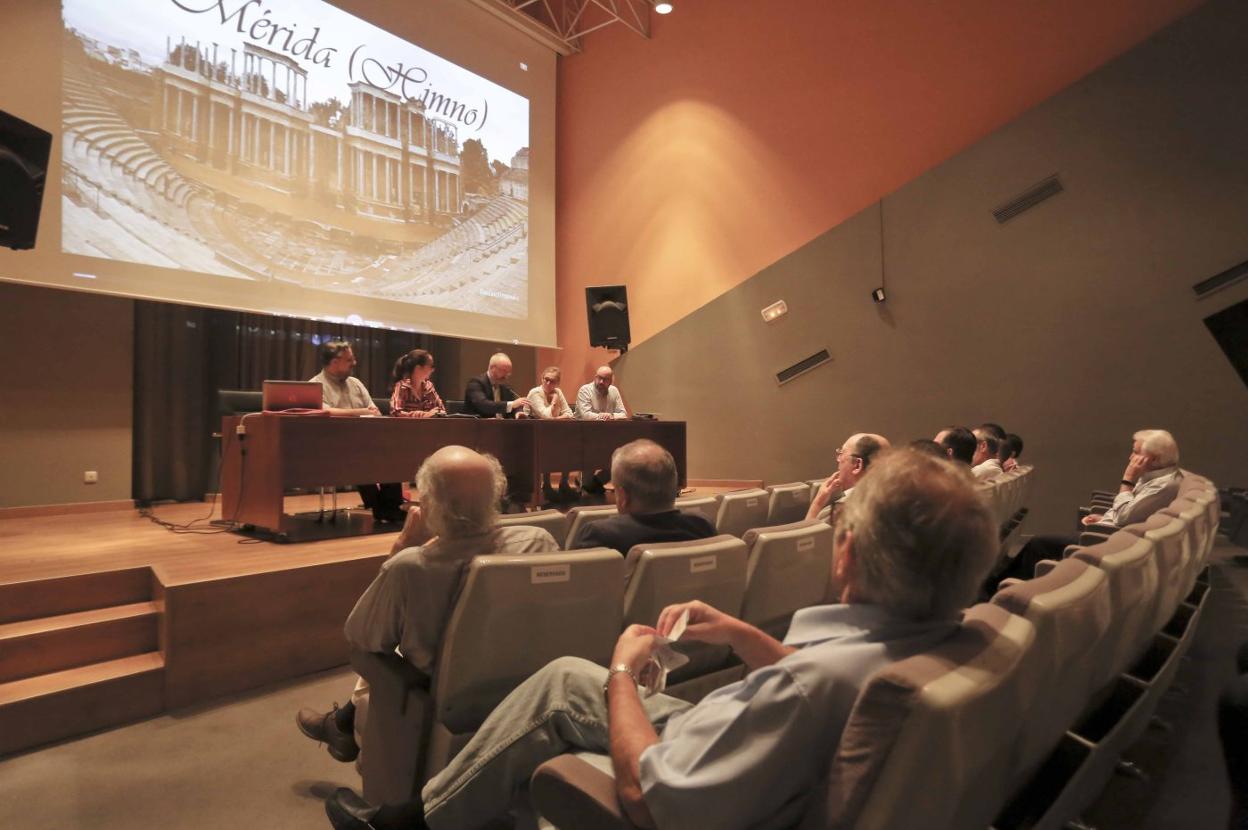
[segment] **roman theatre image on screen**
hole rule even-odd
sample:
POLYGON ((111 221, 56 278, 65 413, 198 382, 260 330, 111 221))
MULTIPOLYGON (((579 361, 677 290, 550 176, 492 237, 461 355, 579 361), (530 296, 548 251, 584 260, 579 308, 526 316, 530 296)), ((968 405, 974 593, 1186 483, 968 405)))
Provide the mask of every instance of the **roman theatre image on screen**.
POLYGON ((528 100, 319 0, 222 0, 214 5, 204 0, 64 0, 62 245, 64 252, 250 281, 263 281, 511 318, 527 317, 529 121, 528 100))

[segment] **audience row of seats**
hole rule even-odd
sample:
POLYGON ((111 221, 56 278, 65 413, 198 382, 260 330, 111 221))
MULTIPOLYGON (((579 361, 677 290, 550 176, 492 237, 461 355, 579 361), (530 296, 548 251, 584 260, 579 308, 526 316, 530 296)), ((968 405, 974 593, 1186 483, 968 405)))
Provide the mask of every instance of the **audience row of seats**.
MULTIPOLYGON (((802 522, 750 530, 743 539, 723 534, 704 540, 636 546, 625 556, 606 548, 507 557, 486 555, 474 558, 466 569, 460 595, 449 618, 433 679, 423 678, 398 656, 353 651, 351 662, 371 687, 360 765, 366 799, 374 803, 404 800, 460 750, 496 703, 526 678, 557 656, 578 656, 605 665, 623 628, 634 623, 653 625, 663 607, 697 598, 782 637, 795 610, 824 602, 832 554, 832 528, 820 521, 802 522)), ((694 699, 744 673, 725 648, 692 643, 676 645, 691 661, 669 678, 669 691, 694 699)))
MULTIPOLYGON (((1220 521, 1219 497, 1209 480, 1188 473, 1175 501, 1147 521, 1070 550, 1061 562, 1041 562, 1035 578, 1003 584, 990 601, 967 610, 958 633, 929 652, 893 664, 873 677, 861 692, 821 791, 814 795, 801 827, 909 828, 1060 828, 1095 798, 1123 752, 1144 730, 1191 640, 1209 590, 1202 575, 1220 521)), ((538 811, 561 829, 630 827, 620 814, 609 775, 580 757, 564 756, 542 766, 533 777, 532 793, 538 811)))

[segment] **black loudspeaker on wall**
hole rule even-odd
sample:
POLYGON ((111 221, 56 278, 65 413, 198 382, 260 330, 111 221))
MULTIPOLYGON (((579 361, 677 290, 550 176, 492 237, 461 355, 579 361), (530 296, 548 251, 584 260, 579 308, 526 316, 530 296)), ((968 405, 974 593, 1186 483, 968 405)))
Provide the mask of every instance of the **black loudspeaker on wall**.
POLYGON ((626 287, 622 285, 615 286, 599 286, 586 288, 587 313, 590 345, 626 352, 631 338, 626 287))
POLYGON ((34 248, 51 144, 51 134, 7 113, 0 112, 0 245, 16 249, 34 248))

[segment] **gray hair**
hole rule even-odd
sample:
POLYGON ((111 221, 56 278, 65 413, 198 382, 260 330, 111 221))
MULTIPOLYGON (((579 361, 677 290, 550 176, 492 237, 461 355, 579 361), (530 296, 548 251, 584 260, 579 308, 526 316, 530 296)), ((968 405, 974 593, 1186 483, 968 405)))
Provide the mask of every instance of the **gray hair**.
POLYGON ((429 531, 438 537, 455 538, 484 533, 497 525, 500 503, 507 490, 506 479, 499 460, 488 453, 480 453, 490 469, 492 487, 488 490, 455 487, 450 478, 456 473, 446 470, 443 464, 433 457, 423 462, 417 472, 415 486, 419 493, 422 515, 429 531))
POLYGON ((510 363, 512 362, 509 356, 506 353, 498 352, 490 356, 488 366, 492 367, 504 361, 510 363))
POLYGON ((1135 432, 1133 439, 1141 443, 1141 451, 1155 457, 1159 466, 1166 467, 1177 465, 1179 461, 1179 450, 1176 441, 1168 431, 1157 429, 1146 429, 1135 432))
POLYGON ((908 448, 882 452, 872 466, 872 474, 863 478, 840 511, 835 532, 838 544, 847 531, 852 531, 853 567, 850 578, 852 600, 874 603, 914 620, 951 619, 974 600, 998 554, 997 530, 991 510, 960 467, 947 460, 908 448))
POLYGON ((638 439, 616 449, 612 454, 611 467, 612 480, 617 488, 623 489, 634 501, 641 512, 654 512, 671 508, 679 491, 678 474, 672 454, 652 440, 638 439))

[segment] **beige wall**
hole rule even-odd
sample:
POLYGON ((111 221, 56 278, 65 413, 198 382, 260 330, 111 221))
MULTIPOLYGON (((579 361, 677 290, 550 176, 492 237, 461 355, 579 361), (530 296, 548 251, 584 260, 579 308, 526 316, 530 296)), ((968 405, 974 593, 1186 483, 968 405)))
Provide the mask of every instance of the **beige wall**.
POLYGON ((1248 5, 1215 1, 884 199, 887 305, 874 307, 867 295, 881 282, 879 212, 872 206, 632 350, 618 361, 619 381, 632 407, 690 421, 690 472, 697 477, 799 479, 830 472, 835 448, 853 431, 878 431, 899 442, 933 435, 943 424, 997 420, 1026 439, 1025 458, 1040 468, 1032 529, 1063 530, 1087 489, 1114 485, 1122 472, 1134 428, 1170 427, 1181 445, 1184 466, 1210 475, 1221 484, 1243 484, 1248 462, 1248 392, 1200 320, 1248 296, 1247 283, 1198 301, 1189 286, 1248 258, 1248 109, 1248 60, 1235 34, 1248 30, 1248 5), (990 210, 1053 172, 1060 173, 1067 191, 1002 227, 990 210), (773 373, 826 346, 835 361, 780 388, 773 373), (789 303, 789 316, 764 325, 758 311, 779 298, 789 303))
POLYGON ((130 300, 0 283, 0 326, 10 355, 0 413, 0 507, 129 499, 131 495, 131 445, 133 378, 133 304, 130 300), (83 484, 83 474, 87 469, 99 472, 99 484, 83 484))

